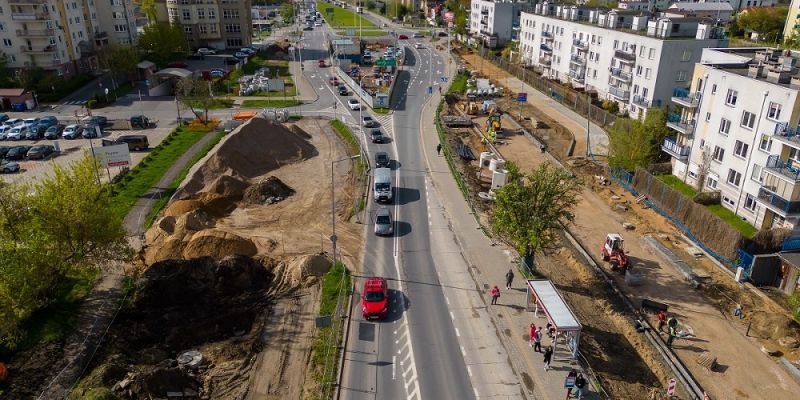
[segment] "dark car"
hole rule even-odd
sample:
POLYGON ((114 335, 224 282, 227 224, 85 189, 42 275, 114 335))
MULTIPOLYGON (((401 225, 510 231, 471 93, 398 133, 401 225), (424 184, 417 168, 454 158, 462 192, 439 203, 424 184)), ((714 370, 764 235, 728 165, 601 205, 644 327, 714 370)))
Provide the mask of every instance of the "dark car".
POLYGON ((17 162, 4 160, 0 160, 0 172, 5 173, 11 173, 16 172, 20 170, 20 166, 17 162))
POLYGON ((103 116, 92 116, 83 119, 82 122, 85 126, 86 125, 92 124, 99 125, 102 127, 109 125, 107 117, 103 116))
POLYGON ((9 119, 9 116, 7 114, 1 113, 0 114, 0 123, 2 123, 9 119))
POLYGON ((52 126, 51 126, 45 131, 44 136, 47 139, 53 140, 58 139, 60 138, 65 127, 65 125, 63 124, 57 124, 52 126))
POLYGON ((48 157, 53 154, 55 150, 54 146, 50 145, 37 145, 30 148, 26 154, 27 159, 44 159, 48 157))
POLYGON ((380 130, 378 129, 372 129, 370 132, 370 136, 373 143, 383 143, 384 139, 380 130))
POLYGON ((0 159, 5 158, 5 156, 12 147, 10 146, 0 146, 0 159))
POLYGON ((342 85, 340 85, 337 90, 339 95, 344 96, 350 95, 346 87, 342 85))
POLYGON ((40 123, 31 127, 30 127, 28 131, 25 136, 25 139, 30 140, 38 140, 42 138, 47 127, 40 123))
POLYGON ((83 126, 82 137, 86 139, 102 137, 103 133, 102 128, 98 125, 91 123, 83 126))
POLYGON ((390 166, 390 159, 387 153, 385 152, 378 152, 376 153, 375 154, 375 167, 378 168, 389 168, 390 166))
POLYGON ((402 34, 398 36, 398 40, 407 40, 409 36, 402 34))
POLYGON ((6 155, 5 158, 9 160, 21 160, 25 158, 27 154, 31 147, 32 146, 21 145, 23 146, 16 146, 10 149, 6 155))
POLYGON ((136 151, 146 150, 149 146, 148 138, 144 135, 124 135, 117 138, 114 142, 114 144, 122 144, 124 143, 128 145, 129 150, 136 151))
POLYGON ((46 127, 44 128, 46 129, 57 124, 58 124, 58 119, 54 116, 46 116, 39 119, 39 125, 46 127))

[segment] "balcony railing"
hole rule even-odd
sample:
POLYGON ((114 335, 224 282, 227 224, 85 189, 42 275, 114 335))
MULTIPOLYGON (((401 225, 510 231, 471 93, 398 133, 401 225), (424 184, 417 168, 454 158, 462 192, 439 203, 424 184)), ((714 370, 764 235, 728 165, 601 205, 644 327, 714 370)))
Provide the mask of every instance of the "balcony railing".
POLYGON ((20 47, 20 51, 24 53, 49 53, 56 52, 57 50, 56 46, 52 45, 44 46, 46 47, 42 47, 24 46, 24 45, 20 47))
POLYGON ((616 58, 622 61, 627 62, 635 62, 636 57, 635 54, 632 54, 628 52, 620 50, 615 50, 614 54, 614 58, 616 58))
POLYGON ((787 122, 776 123, 774 133, 777 136, 781 136, 785 137, 790 138, 797 136, 800 131, 800 127, 790 127, 787 122))
POLYGON ((28 30, 22 30, 20 29, 16 30, 16 35, 20 37, 49 37, 55 35, 55 30, 51 28, 50 29, 28 30))
POLYGON ((488 9, 484 9, 482 10, 481 10, 480 14, 483 15, 487 15, 489 14, 488 9))
POLYGON ((45 21, 50 19, 50 14, 47 12, 25 13, 16 13, 12 12, 11 14, 12 20, 29 21, 38 20, 45 21))
POLYGON ((797 163, 792 160, 781 160, 777 154, 769 155, 765 168, 779 173, 785 177, 796 181, 800 181, 800 163, 797 163))
POLYGON ((630 98, 630 91, 626 89, 615 87, 610 87, 609 90, 609 94, 621 100, 626 101, 630 98))
POLYGON ((760 187, 757 198, 760 202, 764 203, 772 208, 777 209, 785 215, 795 214, 800 213, 800 201, 791 201, 786 199, 763 187, 760 187))
POLYGON ((662 150, 671 155, 671 156, 680 160, 687 160, 691 149, 690 146, 681 145, 677 143, 675 138, 666 137, 662 144, 662 150))
POLYGON ((636 105, 644 108, 648 108, 651 107, 651 102, 644 97, 639 95, 634 95, 632 102, 632 103, 636 105))
POLYGON ((686 135, 691 135, 694 131, 696 122, 692 120, 683 119, 680 113, 669 113, 667 116, 667 126, 677 131, 686 135))
POLYGON ((552 63, 552 62, 551 58, 540 57, 539 60, 539 64, 542 65, 550 66, 552 63))
POLYGON ((543 44, 541 46, 540 44, 540 49, 545 52, 548 53, 552 53, 552 49, 548 46, 543 44))
POLYGON ((620 80, 627 82, 630 82, 632 79, 632 74, 624 71, 623 69, 619 68, 612 68, 611 71, 611 77, 620 80))
POLYGON ((548 38, 552 39, 553 37, 552 33, 547 31, 542 31, 541 33, 543 38, 548 38))
POLYGON ((581 83, 583 83, 585 79, 585 73, 581 71, 570 70, 567 74, 569 78, 570 78, 574 81, 581 83))
POLYGON ((579 49, 585 50, 588 49, 588 43, 585 42, 580 40, 575 39, 574 41, 573 39, 573 46, 579 49))
POLYGON ((695 108, 699 106, 700 102, 700 93, 690 93, 688 89, 682 88, 675 88, 672 95, 671 100, 675 103, 683 106, 689 108, 695 108))

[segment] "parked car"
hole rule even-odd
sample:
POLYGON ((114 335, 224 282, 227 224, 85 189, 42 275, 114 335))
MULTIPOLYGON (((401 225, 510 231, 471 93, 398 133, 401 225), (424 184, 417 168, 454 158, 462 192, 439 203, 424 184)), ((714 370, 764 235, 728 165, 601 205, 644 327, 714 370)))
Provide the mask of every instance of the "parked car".
POLYGON ((13 146, 0 146, 0 159, 6 158, 5 157, 5 156, 12 147, 13 146))
POLYGON ((408 38, 408 36, 404 34, 402 34, 398 36, 398 39, 401 40, 407 40, 408 38))
POLYGON ((23 145, 21 146, 16 146, 10 149, 7 153, 5 157, 8 160, 21 160, 25 158, 31 146, 23 145))
POLYGON ((23 120, 23 123, 25 127, 29 128, 34 125, 35 125, 39 122, 39 118, 27 118, 23 120))
POLYGON ((130 124, 132 128, 141 129, 146 129, 152 127, 154 127, 154 123, 147 118, 146 116, 142 115, 135 115, 130 117, 130 124))
POLYGON ((384 143, 384 138, 380 129, 373 129, 370 131, 370 135, 372 143, 384 143))
MULTIPOLYGON (((388 153, 382 151, 380 152, 376 152, 375 155, 375 168, 389 168, 390 166, 390 159, 388 153)), ((377 132, 380 134, 380 131, 377 132)))
POLYGON ((44 126, 45 130, 51 126, 58 124, 58 119, 54 116, 46 116, 41 118, 40 117, 39 124, 40 126, 44 126))
POLYGON ((326 67, 326 63, 324 59, 319 59, 318 62, 318 66, 319 68, 323 68, 326 67))
POLYGON ((216 53, 216 51, 212 49, 206 48, 199 48, 196 53, 199 55, 215 55, 216 53))
POLYGON ((17 118, 13 118, 6 120, 4 123, 4 125, 11 126, 11 127, 23 124, 25 122, 21 119, 17 118))
POLYGON ((6 139, 15 141, 24 139, 29 130, 27 126, 16 126, 11 129, 6 136, 6 139))
POLYGON ((188 64, 184 61, 175 61, 168 64, 169 69, 170 68, 184 68, 188 67, 188 64))
POLYGON ((17 162, 4 160, 0 160, 0 172, 5 173, 11 173, 16 172, 20 170, 20 166, 17 162))
POLYGON ((237 52, 234 53, 234 56, 240 59, 247 59, 249 56, 249 54, 237 51, 237 52))
POLYGON ((114 144, 120 144, 124 143, 128 145, 129 150, 136 151, 140 151, 148 149, 149 145, 147 136, 143 135, 124 135, 117 138, 114 142, 114 144))
POLYGON ((424 47, 425 46, 421 43, 415 43, 414 47, 417 49, 423 49, 424 47))
POLYGON ((420 33, 415 33, 411 36, 414 38, 423 38, 423 35, 420 33))
POLYGON ((10 125, 3 125, 1 126, 0 127, 0 140, 6 140, 7 135, 14 127, 10 125))
POLYGON ((322 26, 321 22, 315 22, 314 25, 316 27, 320 27, 322 26))
POLYGON ((255 54, 256 52, 255 50, 249 47, 244 47, 240 49, 239 52, 251 55, 255 54))
POLYGON ((84 138, 90 139, 91 138, 98 138, 103 136, 103 132, 100 126, 93 123, 89 123, 83 127, 82 136, 84 138))
POLYGON ((81 121, 84 125, 91 124, 100 125, 101 127, 105 127, 110 124, 109 123, 106 116, 90 116, 90 117, 86 117, 81 120, 81 121))
POLYGON ((42 138, 47 127, 41 124, 38 124, 31 127, 25 135, 25 139, 30 140, 38 140, 42 138))
POLYGON ((337 90, 339 95, 344 96, 350 95, 347 89, 344 85, 340 85, 337 90))
POLYGON ((359 101, 351 98, 350 100, 349 98, 347 103, 349 108, 354 111, 356 110, 360 110, 360 108, 361 106, 359 101))
POLYGON ((53 154, 55 150, 54 146, 50 145, 36 145, 31 147, 26 154, 27 159, 44 159, 48 157, 53 154))
POLYGON ((9 119, 9 116, 7 114, 1 113, 0 114, 0 123, 3 123, 9 119))
POLYGON ((363 116, 362 118, 362 122, 363 126, 369 128, 373 127, 377 125, 377 123, 372 117, 368 116, 363 116))
POLYGON ((226 73, 224 70, 220 69, 212 69, 210 72, 211 77, 216 78, 222 78, 224 77, 226 73))
POLYGON ((81 136, 83 129, 81 126, 73 124, 74 125, 70 125, 66 126, 62 133, 62 137, 65 139, 75 139, 81 136))
POLYGON ((362 314, 365 320, 378 319, 385 319, 388 315, 388 307, 389 303, 388 294, 387 283, 386 279, 379 277, 371 277, 365 281, 361 298, 362 304, 362 314))
POLYGON ((60 138, 65 128, 65 124, 58 124, 51 126, 45 131, 44 136, 47 140, 48 139, 52 140, 60 138))

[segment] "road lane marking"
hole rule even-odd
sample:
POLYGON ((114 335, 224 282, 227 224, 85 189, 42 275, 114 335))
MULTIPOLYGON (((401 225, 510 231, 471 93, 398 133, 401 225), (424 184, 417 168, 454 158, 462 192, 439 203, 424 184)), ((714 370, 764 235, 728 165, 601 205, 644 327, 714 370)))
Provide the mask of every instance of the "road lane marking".
POLYGON ((396 356, 393 356, 392 361, 392 379, 395 380, 396 378, 396 356))
POLYGON ((455 320, 455 317, 453 312, 451 311, 449 312, 452 320, 455 320))
POLYGON ((471 368, 468 364, 467 367, 468 374, 471 378, 473 375, 473 374, 471 370, 471 368))
POLYGON ((466 357, 466 353, 464 347, 462 346, 460 346, 460 351, 461 349, 462 356, 466 357))
POLYGON ((454 328, 455 330, 456 336, 459 337, 460 337, 460 333, 458 329, 459 328, 454 328))

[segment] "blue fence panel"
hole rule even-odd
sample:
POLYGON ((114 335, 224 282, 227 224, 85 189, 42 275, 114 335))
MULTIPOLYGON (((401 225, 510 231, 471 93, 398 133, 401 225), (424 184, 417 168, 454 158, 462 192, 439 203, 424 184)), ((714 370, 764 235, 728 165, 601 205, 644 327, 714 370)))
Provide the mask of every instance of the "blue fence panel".
POLYGON ((791 237, 786 239, 785 239, 782 245, 781 250, 782 251, 789 251, 796 250, 800 249, 800 237, 791 237))

